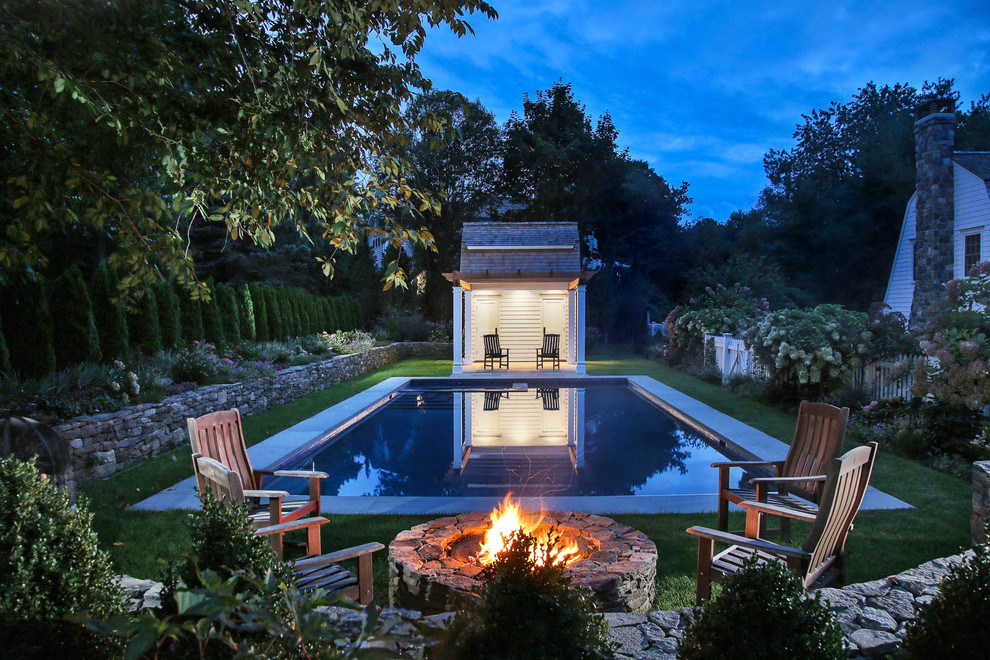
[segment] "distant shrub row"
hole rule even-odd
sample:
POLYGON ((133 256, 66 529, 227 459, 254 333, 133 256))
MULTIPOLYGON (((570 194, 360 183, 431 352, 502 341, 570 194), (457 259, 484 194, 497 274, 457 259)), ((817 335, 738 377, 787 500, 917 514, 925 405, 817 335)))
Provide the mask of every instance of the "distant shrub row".
POLYGON ((79 268, 73 265, 64 271, 49 287, 37 280, 10 282, 0 290, 0 372, 15 373, 22 377, 39 377, 75 364, 92 363, 118 358, 131 353, 153 354, 158 351, 190 344, 194 341, 206 341, 221 347, 247 341, 269 341, 315 334, 326 331, 359 329, 363 324, 360 302, 349 296, 321 297, 300 289, 277 288, 261 284, 240 285, 214 284, 210 301, 193 299, 188 293, 165 282, 158 283, 129 312, 112 303, 118 283, 115 271, 102 265, 87 285, 79 268))

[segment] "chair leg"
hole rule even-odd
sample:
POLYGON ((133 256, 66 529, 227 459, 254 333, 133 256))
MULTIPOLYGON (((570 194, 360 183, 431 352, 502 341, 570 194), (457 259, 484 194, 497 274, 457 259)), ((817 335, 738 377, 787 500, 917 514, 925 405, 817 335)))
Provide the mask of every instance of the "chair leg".
POLYGON ((307 551, 310 556, 317 556, 322 554, 321 537, 321 530, 319 526, 314 525, 307 528, 307 551))
POLYGON ((729 503, 727 499, 723 494, 729 487, 729 472, 728 468, 719 468, 718 499, 718 511, 717 526, 720 531, 728 531, 728 509, 729 503))
POLYGON ((697 581, 696 594, 696 604, 700 606, 705 601, 709 599, 711 595, 711 590, 710 571, 713 558, 713 540, 709 538, 699 537, 698 556, 696 580, 697 581))
POLYGON ((361 605, 368 605, 373 599, 372 557, 370 553, 358 557, 358 580, 359 596, 358 600, 361 605))

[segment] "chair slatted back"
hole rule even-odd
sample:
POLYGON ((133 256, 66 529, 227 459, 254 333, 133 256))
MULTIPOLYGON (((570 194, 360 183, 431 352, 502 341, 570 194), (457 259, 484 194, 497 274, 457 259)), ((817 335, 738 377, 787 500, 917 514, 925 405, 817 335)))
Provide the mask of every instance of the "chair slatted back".
POLYGON ((812 554, 805 580, 806 585, 811 583, 831 564, 832 560, 842 554, 847 536, 863 500, 871 475, 877 451, 877 443, 870 443, 865 446, 857 447, 831 462, 824 488, 817 518, 802 548, 812 554))
POLYGON ((243 490, 243 483, 236 472, 229 469, 218 461, 194 452, 192 459, 198 486, 201 491, 209 487, 216 495, 228 497, 234 504, 243 504, 245 500, 243 490))
MULTIPOLYGON (((483 411, 496 411, 500 409, 500 403, 503 393, 495 391, 486 391, 484 394, 483 411)), ((508 398, 507 392, 505 395, 508 398)))
POLYGON ((559 398, 559 388, 538 388, 538 395, 542 400, 543 411, 555 411, 560 409, 559 398))
POLYGON ((543 346, 541 352, 543 357, 555 357, 559 356, 560 334, 543 334, 543 346))
MULTIPOLYGON (((779 476, 787 477, 820 475, 824 473, 833 459, 838 456, 842 448, 849 412, 848 408, 839 408, 826 404, 801 401, 794 437, 779 476)), ((788 491, 816 503, 820 501, 824 483, 819 482, 800 482, 788 485, 788 491)))
POLYGON ((256 488, 254 473, 246 449, 243 437, 240 414, 237 408, 229 410, 214 412, 195 419, 189 418, 187 422, 193 453, 197 453, 217 461, 238 474, 243 484, 247 484, 247 488, 256 488))
POLYGON ((502 352, 500 346, 499 335, 498 337, 497 328, 495 334, 487 334, 483 335, 484 348, 486 357, 500 356, 502 352))

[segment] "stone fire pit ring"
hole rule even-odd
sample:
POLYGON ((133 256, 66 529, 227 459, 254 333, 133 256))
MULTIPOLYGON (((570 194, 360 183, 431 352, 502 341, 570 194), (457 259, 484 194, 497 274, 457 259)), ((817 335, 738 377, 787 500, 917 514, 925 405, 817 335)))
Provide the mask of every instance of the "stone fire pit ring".
MULTIPOLYGON (((392 606, 418 610, 430 614, 461 609, 480 582, 481 566, 453 558, 451 549, 465 539, 485 532, 490 522, 490 513, 467 513, 459 515, 435 519, 399 533, 389 546, 389 595, 392 606)), ((588 589, 604 612, 646 612, 654 600, 657 553, 656 545, 643 533, 606 517, 578 512, 548 512, 543 517, 542 525, 555 525, 563 536, 572 535, 589 552, 586 557, 570 565, 566 570, 573 584, 588 589)))

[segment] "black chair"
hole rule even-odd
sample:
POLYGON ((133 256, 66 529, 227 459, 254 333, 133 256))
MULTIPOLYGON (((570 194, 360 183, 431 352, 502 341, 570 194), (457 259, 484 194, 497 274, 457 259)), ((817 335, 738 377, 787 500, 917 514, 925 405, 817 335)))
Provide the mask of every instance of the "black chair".
POLYGON ((496 327, 494 334, 487 334, 483 335, 484 347, 484 359, 483 368, 487 370, 490 361, 491 363, 491 368, 495 369, 495 360, 498 359, 500 368, 504 367, 508 370, 509 366, 509 349, 501 349, 499 338, 496 327))
POLYGON ((536 397, 542 399, 543 410, 548 411, 555 411, 560 409, 559 398, 559 388, 538 388, 536 397))
POLYGON ((484 394, 484 402, 483 411, 499 411, 501 398, 509 398, 508 392, 486 391, 484 394))
POLYGON ((542 348, 536 350, 536 365, 537 369, 543 367, 544 360, 551 360, 554 369, 559 369, 559 356, 560 334, 546 334, 544 327, 543 342, 542 348))

